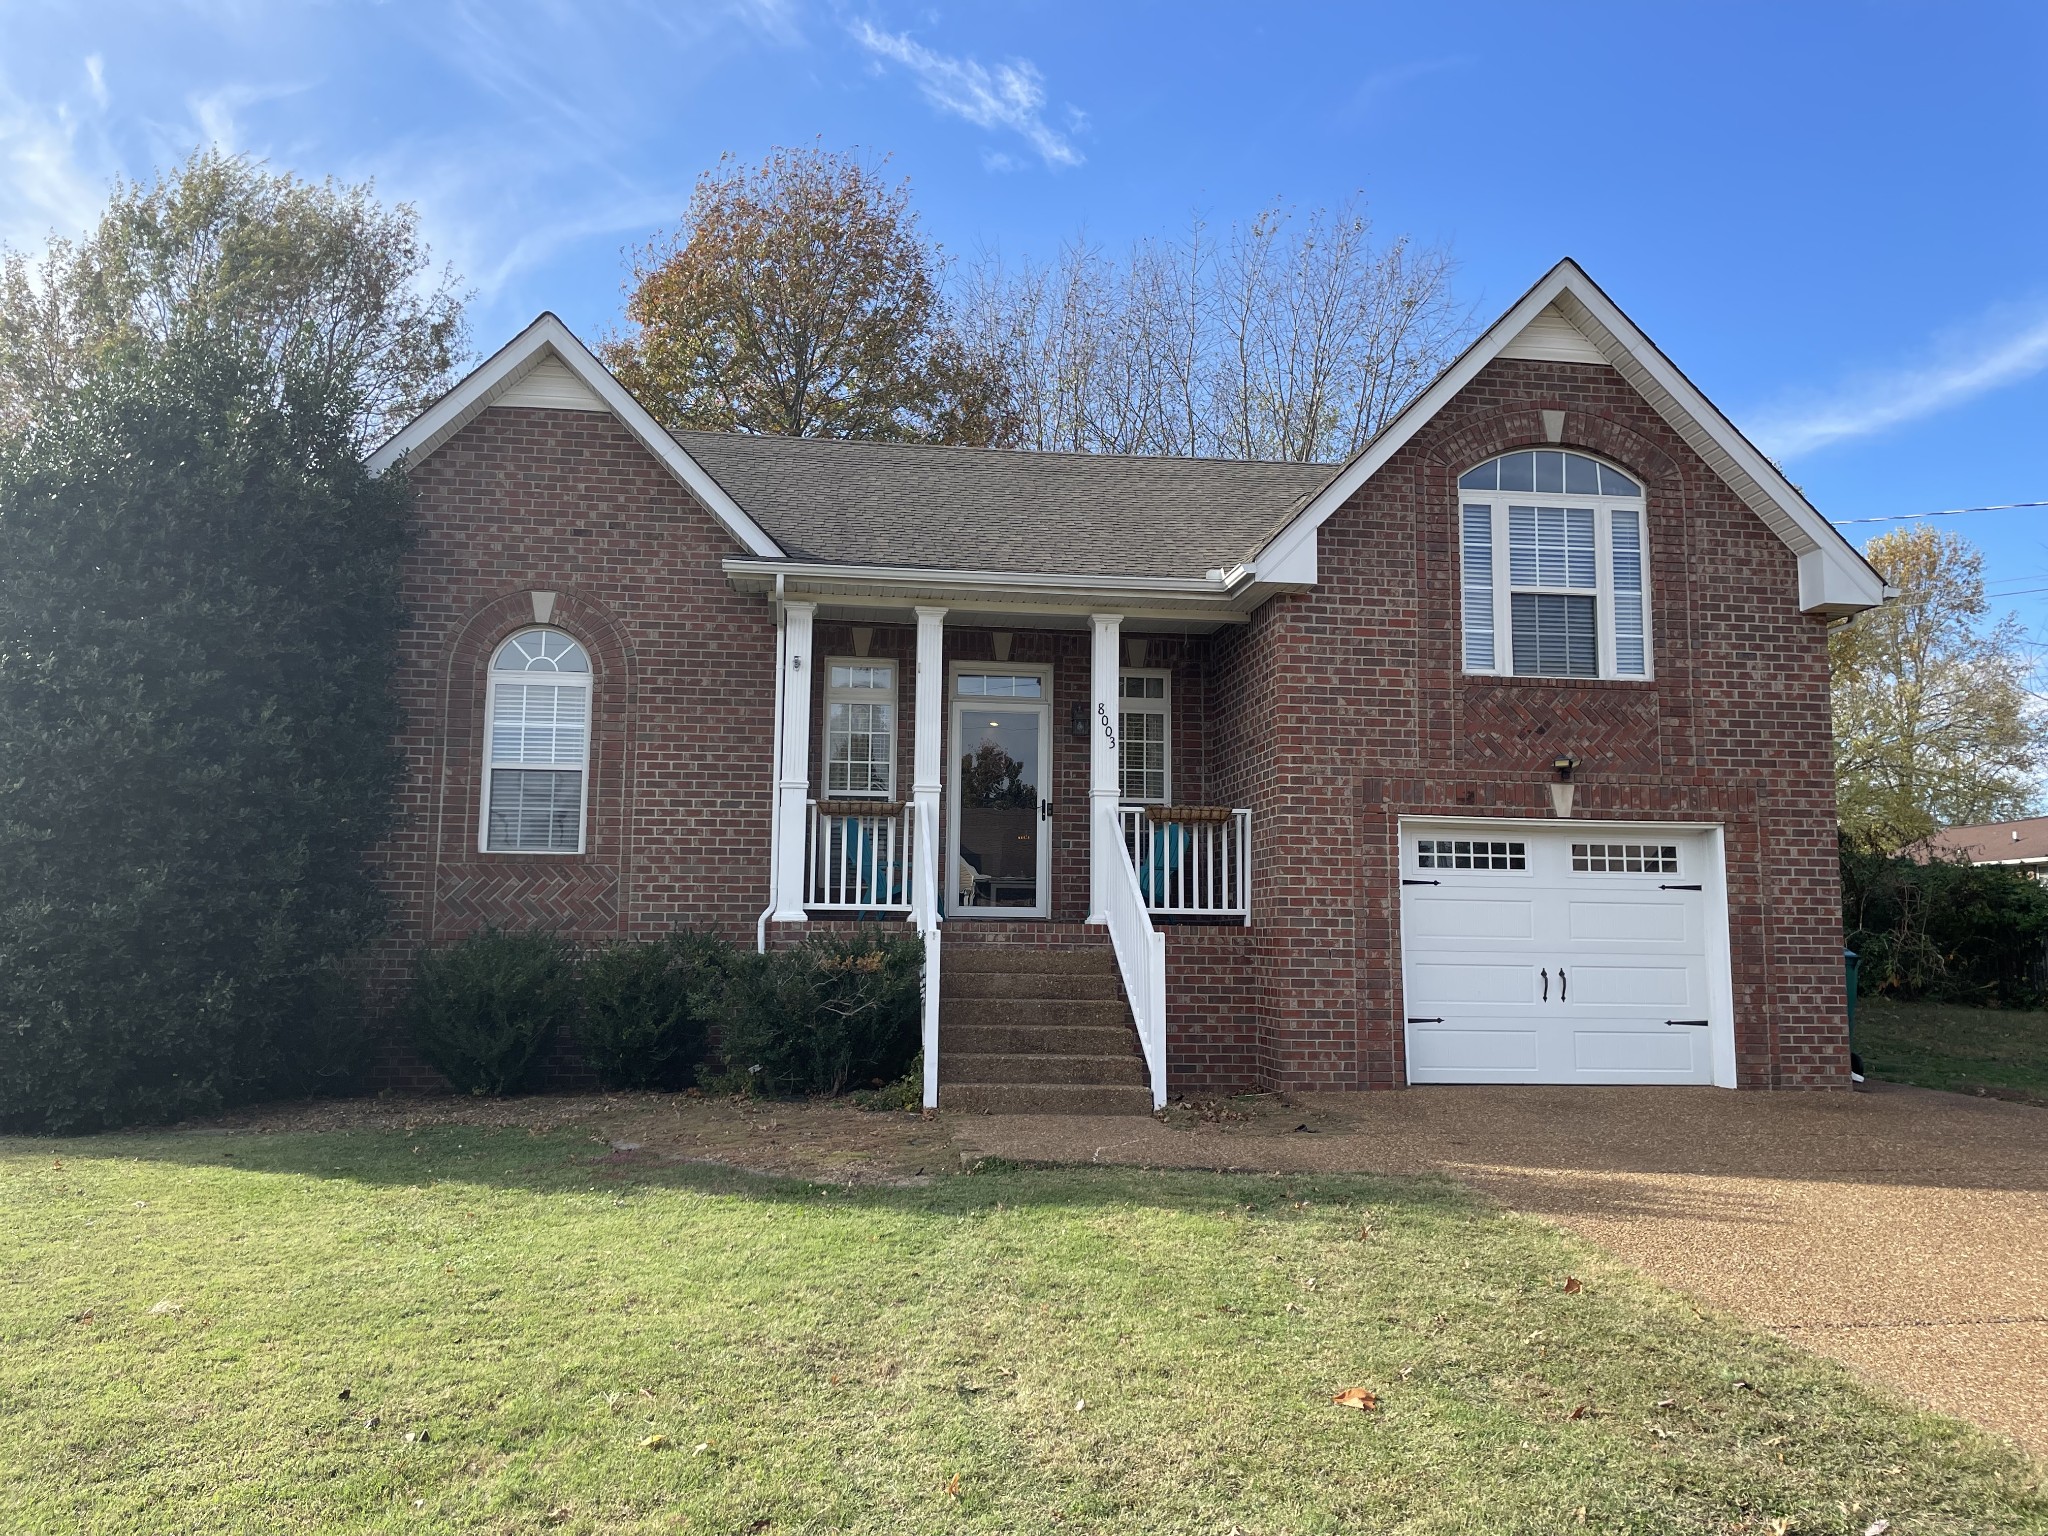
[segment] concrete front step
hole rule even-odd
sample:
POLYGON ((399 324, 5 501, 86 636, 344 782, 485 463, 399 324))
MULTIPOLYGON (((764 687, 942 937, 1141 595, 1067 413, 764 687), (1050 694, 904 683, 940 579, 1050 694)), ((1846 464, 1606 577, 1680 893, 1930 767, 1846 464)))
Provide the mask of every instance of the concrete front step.
POLYGON ((1150 1091, 1147 1087, 1067 1084, 950 1083, 941 1085, 938 1107, 943 1111, 996 1114, 1149 1115, 1153 1109, 1150 1091))
POLYGON ((1031 1026, 1052 1025, 1130 1028, 1130 1014, 1122 1000, 1015 997, 962 999, 945 995, 942 988, 939 1017, 942 1034, 950 1027, 972 1025, 1016 1025, 1031 1026))
POLYGON ((1141 1059, 1125 1052, 1107 1055, 1077 1055, 1048 1053, 998 1054, 955 1050, 949 1054, 942 1050, 940 1060, 940 1083, 1045 1084, 1145 1085, 1146 1076, 1141 1059))
POLYGON ((1046 1024, 1034 1025, 1003 1024, 993 1025, 971 1024, 942 1025, 940 1037, 941 1067, 952 1053, 1011 1055, 1048 1054, 1086 1056, 1135 1055, 1136 1043, 1133 1028, 1127 1022, 1114 1027, 1102 1026, 1046 1024))
POLYGON ((1118 1000, 1122 993, 1115 973, 1049 972, 1011 973, 971 970, 942 972, 942 995, 952 1000, 1049 998, 1071 1000, 1118 1000))
POLYGON ((1022 974, 1115 975, 1115 956, 1106 941, 1101 945, 1072 949, 985 941, 944 943, 941 960, 942 974, 946 980, 969 973, 1022 974))

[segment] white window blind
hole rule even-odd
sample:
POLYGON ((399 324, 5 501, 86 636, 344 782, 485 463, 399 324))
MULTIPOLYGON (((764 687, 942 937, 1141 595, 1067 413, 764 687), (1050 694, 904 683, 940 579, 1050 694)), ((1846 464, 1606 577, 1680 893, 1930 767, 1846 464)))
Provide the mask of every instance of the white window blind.
POLYGON ((1531 450, 1499 456, 1460 475, 1461 651, 1466 672, 1524 676, 1641 678, 1649 675, 1651 637, 1646 515, 1641 487, 1633 478, 1585 456, 1560 450, 1531 450))
POLYGON ((585 823, 591 701, 589 661, 579 644, 557 630, 531 630, 507 640, 493 659, 488 685, 483 847, 486 852, 581 853, 585 823))
POLYGON ((1166 803, 1169 791, 1168 761, 1170 733, 1167 676, 1157 673, 1123 673, 1118 681, 1121 701, 1118 746, 1120 799, 1127 803, 1166 803))
POLYGON ((827 795, 886 798, 893 794, 895 757, 895 668, 892 662, 830 661, 828 677, 825 766, 827 795))

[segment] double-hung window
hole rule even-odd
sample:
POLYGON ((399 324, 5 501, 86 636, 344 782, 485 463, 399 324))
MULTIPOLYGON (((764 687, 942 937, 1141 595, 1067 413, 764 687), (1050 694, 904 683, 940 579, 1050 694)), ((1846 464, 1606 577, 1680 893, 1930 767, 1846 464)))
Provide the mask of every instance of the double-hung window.
POLYGON ((511 637, 495 653, 488 676, 484 806, 481 846, 487 852, 576 854, 583 851, 586 818, 592 670, 584 649, 561 631, 534 628, 511 637))
POLYGON ((1120 674, 1119 769, 1119 796, 1122 803, 1167 804, 1170 791, 1169 757, 1170 741, 1169 674, 1163 671, 1127 671, 1120 674))
POLYGON ((1467 673, 1546 677, 1645 678, 1649 675, 1649 626, 1644 497, 1634 478, 1583 455, 1555 449, 1508 453, 1471 469, 1459 479, 1463 663, 1467 673))
POLYGON ((896 749, 896 669, 893 662, 856 659, 829 660, 826 704, 825 761, 826 793, 829 798, 893 799, 896 749))

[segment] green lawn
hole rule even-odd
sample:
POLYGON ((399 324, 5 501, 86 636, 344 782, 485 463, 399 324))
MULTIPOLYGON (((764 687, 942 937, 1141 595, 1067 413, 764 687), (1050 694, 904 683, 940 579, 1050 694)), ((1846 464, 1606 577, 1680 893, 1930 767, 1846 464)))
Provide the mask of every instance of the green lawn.
POLYGON ((1868 1077, 1960 1092, 1986 1092, 2048 1106, 2048 1013, 1990 1009, 1865 998, 1858 1000, 1855 1035, 1868 1077))
POLYGON ((1534 1221, 1494 1212, 1443 1183, 990 1167, 913 1188, 836 1189, 691 1165, 622 1163, 585 1138, 458 1127, 429 1131, 0 1141, 0 1528, 10 1532, 1244 1532, 1860 1532, 1883 1516, 1896 1536, 2048 1530, 2048 1495, 2038 1469, 1990 1437, 1882 1399, 1830 1365, 1707 1316, 1534 1221), (1331 1394, 1358 1385, 1381 1395, 1371 1415, 1332 1406, 1331 1394))

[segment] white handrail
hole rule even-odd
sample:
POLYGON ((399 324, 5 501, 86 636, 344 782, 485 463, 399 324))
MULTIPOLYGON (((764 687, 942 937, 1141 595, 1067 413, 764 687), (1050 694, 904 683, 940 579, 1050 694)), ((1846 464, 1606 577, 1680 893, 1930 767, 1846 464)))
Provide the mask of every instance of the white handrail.
POLYGON ((1251 810, 1234 808, 1228 821, 1156 822, 1145 806, 1124 806, 1119 809, 1121 841, 1136 870, 1147 910, 1153 914, 1177 917, 1235 917, 1247 925, 1250 920, 1251 859, 1251 810))
POLYGON ((926 1108, 938 1107, 939 1023, 941 988, 941 914, 939 905, 938 860, 939 834, 937 796, 921 796, 909 807, 916 819, 912 847, 914 870, 910 885, 911 919, 923 941, 925 961, 921 993, 921 1031, 923 1058, 923 1103, 926 1108))
MULTIPOLYGON (((1101 908, 1111 938, 1145 1058, 1155 1110, 1164 1106, 1167 1092, 1165 938, 1152 923, 1133 862, 1109 856, 1096 862, 1106 877, 1101 908)), ((1094 834, 1106 848, 1121 841, 1121 824, 1115 806, 1101 806, 1094 834)))

